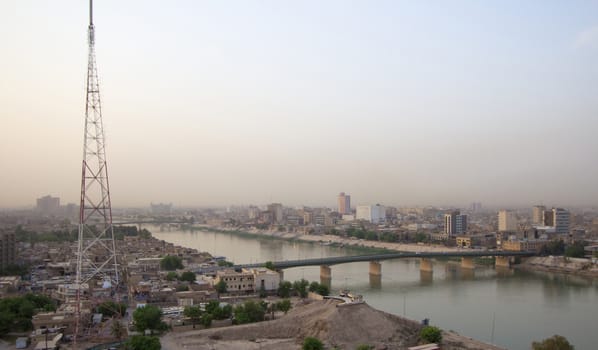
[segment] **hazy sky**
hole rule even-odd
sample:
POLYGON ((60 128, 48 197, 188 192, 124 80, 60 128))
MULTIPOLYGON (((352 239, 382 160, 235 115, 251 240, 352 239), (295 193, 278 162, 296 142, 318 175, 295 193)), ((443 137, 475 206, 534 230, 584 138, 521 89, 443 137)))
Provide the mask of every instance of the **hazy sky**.
MULTIPOLYGON (((288 205, 334 205, 338 191, 351 193, 353 204, 383 203, 389 205, 464 205, 475 200, 487 205, 598 205, 598 1, 177 1, 95 0, 96 41, 113 206, 145 206, 152 202, 171 202, 177 205, 212 205, 281 202, 288 205)), ((87 55, 87 1, 68 1, 3 0, 0 4, 0 161, 0 207, 32 205, 45 193, 60 197, 63 203, 77 201, 80 189, 87 55)))

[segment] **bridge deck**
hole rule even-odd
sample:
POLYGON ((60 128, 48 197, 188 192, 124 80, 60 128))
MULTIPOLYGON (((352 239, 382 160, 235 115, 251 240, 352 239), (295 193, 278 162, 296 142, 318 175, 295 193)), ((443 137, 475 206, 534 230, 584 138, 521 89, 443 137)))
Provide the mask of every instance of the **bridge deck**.
MULTIPOLYGON (((486 257, 509 256, 518 256, 525 257, 537 255, 536 253, 524 251, 520 252, 514 251, 452 251, 448 252, 419 252, 393 253, 366 255, 330 257, 324 258, 317 258, 297 260, 288 260, 272 262, 273 266, 278 269, 309 266, 320 266, 325 265, 327 266, 346 263, 357 262, 379 261, 386 260, 406 258, 428 258, 451 257, 486 257)), ((235 265, 234 268, 248 268, 263 267, 267 263, 257 263, 253 264, 235 265)))

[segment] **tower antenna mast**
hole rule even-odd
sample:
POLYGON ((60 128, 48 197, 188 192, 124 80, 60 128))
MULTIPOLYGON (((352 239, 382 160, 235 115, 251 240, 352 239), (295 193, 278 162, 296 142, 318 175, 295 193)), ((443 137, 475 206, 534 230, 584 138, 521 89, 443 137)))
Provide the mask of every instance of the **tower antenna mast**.
POLYGON ((89 1, 88 52, 88 68, 87 72, 85 118, 81 185, 78 236, 76 287, 76 314, 77 320, 75 338, 79 330, 82 299, 87 295, 98 295, 111 298, 115 295, 120 283, 118 262, 112 222, 112 216, 104 133, 95 50, 95 28, 93 22, 93 0, 89 1))

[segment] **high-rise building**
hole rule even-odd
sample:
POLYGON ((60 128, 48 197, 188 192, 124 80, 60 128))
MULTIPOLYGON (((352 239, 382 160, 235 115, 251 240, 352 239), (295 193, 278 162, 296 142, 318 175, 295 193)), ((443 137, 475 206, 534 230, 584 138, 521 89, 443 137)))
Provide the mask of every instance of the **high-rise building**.
POLYGON ((350 199, 350 195, 345 194, 345 192, 341 192, 338 197, 338 212, 341 214, 350 214, 351 212, 350 199))
POLYGON ((385 207, 379 204, 374 205, 369 205, 357 206, 356 211, 356 220, 363 220, 371 222, 376 224, 384 222, 386 215, 386 211, 385 207))
POLYGON ((554 226, 554 215, 552 210, 545 210, 544 213, 543 217, 542 226, 554 226))
POLYGON ((456 233, 458 234, 462 234, 466 233, 467 229, 467 215, 461 214, 456 216, 456 233))
POLYGON ((542 205, 538 205, 533 207, 532 216, 532 224, 537 225, 544 225, 544 212, 546 209, 546 207, 542 205))
POLYGON ((0 270, 4 270, 10 265, 14 265, 16 260, 16 244, 15 233, 0 233, 0 270))
POLYGON ((57 214, 60 209, 60 198, 56 197, 52 197, 48 195, 37 199, 37 205, 36 207, 39 212, 46 215, 51 214, 57 214))
POLYGON ((569 234, 570 228, 570 212, 564 209, 560 208, 552 208, 553 218, 553 225, 557 234, 569 234))
POLYGON ((500 210, 498 214, 498 232, 513 232, 517 231, 518 224, 516 215, 513 211, 505 210, 500 210))
POLYGON ((450 236, 458 234, 464 234, 467 230, 467 215, 462 215, 459 210, 455 210, 445 214, 444 216, 445 222, 445 233, 450 236))
POLYGON ((268 212, 270 212, 272 216, 272 220, 276 223, 279 224, 283 223, 283 208, 282 204, 278 203, 273 203, 268 205, 268 212))
POLYGON ((471 204, 471 211, 473 212, 477 212, 481 211, 482 207, 482 203, 480 202, 474 202, 472 203, 471 204))

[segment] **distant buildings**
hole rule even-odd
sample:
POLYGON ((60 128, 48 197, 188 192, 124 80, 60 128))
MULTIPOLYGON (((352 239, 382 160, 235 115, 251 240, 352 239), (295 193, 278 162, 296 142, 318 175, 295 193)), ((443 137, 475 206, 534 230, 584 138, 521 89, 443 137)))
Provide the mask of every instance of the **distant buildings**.
POLYGON ((498 214, 498 232, 513 232, 517 231, 518 227, 518 223, 516 214, 512 211, 508 210, 500 210, 498 214))
POLYGON ((357 206, 356 211, 356 220, 364 220, 374 224, 383 223, 386 217, 386 211, 385 207, 379 204, 374 205, 369 205, 357 206))
POLYGON ((351 212, 350 197, 350 195, 346 195, 345 192, 341 192, 338 197, 338 211, 341 215, 344 214, 350 214, 351 212))
POLYGON ((546 210, 545 206, 534 206, 532 214, 532 221, 535 226, 540 227, 554 227, 556 235, 565 235, 570 233, 570 211, 560 208, 553 208, 549 210, 546 210))
POLYGON ((273 222, 278 224, 282 224, 284 220, 283 212, 283 208, 282 204, 278 203, 273 203, 268 205, 267 211, 271 214, 271 217, 273 222))
POLYGON ((166 204, 162 203, 156 204, 151 203, 150 205, 152 214, 157 215, 170 215, 172 212, 172 203, 166 204))
POLYGON ((460 234, 464 234, 467 230, 467 215, 460 214, 460 211, 456 210, 445 214, 444 216, 445 226, 445 232, 449 237, 460 234))
POLYGON ((470 208, 472 212, 477 212, 481 211, 482 207, 482 203, 478 202, 472 202, 470 208))
POLYGON ((56 197, 52 197, 48 195, 37 199, 37 204, 36 208, 41 214, 48 215, 55 214, 59 212, 60 208, 60 198, 56 197))

